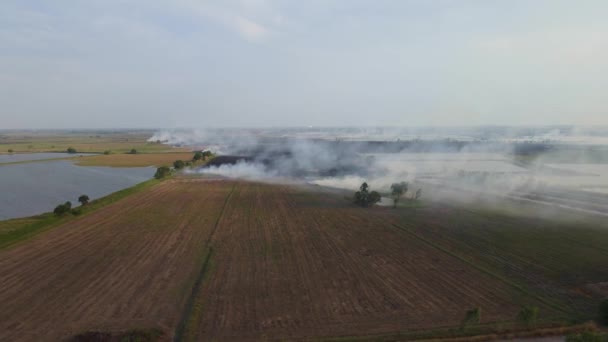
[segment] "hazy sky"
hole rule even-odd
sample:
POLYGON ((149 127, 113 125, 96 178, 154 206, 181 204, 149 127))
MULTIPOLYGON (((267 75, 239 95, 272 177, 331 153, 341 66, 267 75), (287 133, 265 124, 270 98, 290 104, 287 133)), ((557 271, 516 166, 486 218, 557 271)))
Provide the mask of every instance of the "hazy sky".
POLYGON ((483 125, 490 124, 608 124, 608 0, 570 0, 387 1, 377 0, 210 1, 200 0, 71 0, 1 0, 0 5, 0 128, 251 126, 483 125))

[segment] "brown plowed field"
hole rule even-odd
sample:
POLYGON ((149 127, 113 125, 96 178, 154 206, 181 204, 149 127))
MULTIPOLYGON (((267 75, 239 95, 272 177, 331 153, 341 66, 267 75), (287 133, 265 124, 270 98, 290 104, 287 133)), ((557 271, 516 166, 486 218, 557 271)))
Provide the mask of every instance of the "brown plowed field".
POLYGON ((513 320, 522 303, 537 305, 548 315, 552 310, 519 292, 515 288, 396 228, 383 212, 390 209, 375 208, 369 211, 345 204, 343 200, 330 196, 323 199, 320 194, 297 191, 290 188, 249 183, 240 184, 224 214, 211 243, 214 247, 213 266, 209 280, 203 284, 201 299, 204 309, 198 324, 199 330, 195 340, 234 340, 270 338, 292 338, 381 334, 412 329, 426 329, 459 325, 467 308, 482 307, 484 322, 513 320))
POLYGON ((51 340, 85 331, 162 327, 170 337, 174 334, 185 340, 253 340, 382 334, 417 329, 458 326, 466 310, 480 306, 484 323, 513 320, 521 304, 532 304, 540 307, 545 318, 557 314, 554 310, 503 281, 444 251, 400 228, 400 220, 383 208, 362 209, 354 207, 338 196, 278 185, 187 178, 170 180, 79 219, 67 223, 0 253, 0 341, 28 341, 51 340))
POLYGON ((51 340, 74 333, 94 329, 126 329, 140 327, 161 327, 171 332, 180 318, 184 304, 190 292, 191 281, 198 271, 203 256, 201 246, 214 226, 225 198, 230 189, 220 182, 194 187, 187 183, 167 181, 147 191, 132 196, 78 220, 73 221, 0 253, 0 341, 36 341, 51 340))

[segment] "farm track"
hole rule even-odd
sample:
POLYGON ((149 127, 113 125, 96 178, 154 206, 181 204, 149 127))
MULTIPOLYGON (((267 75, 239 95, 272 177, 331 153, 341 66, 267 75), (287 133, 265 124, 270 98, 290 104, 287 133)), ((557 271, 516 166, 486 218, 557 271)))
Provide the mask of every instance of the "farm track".
MULTIPOLYGON (((459 230, 441 215, 379 208, 365 209, 353 207, 339 196, 303 190, 288 186, 212 179, 179 178, 166 181, 90 214, 40 234, 29 240, 0 252, 0 341, 30 341, 53 340, 85 331, 159 327, 177 341, 213 341, 297 339, 384 334, 459 326, 466 310, 481 306, 484 323, 512 321, 523 303, 539 306, 545 320, 563 319, 563 313, 472 265, 483 259, 476 256, 483 252, 508 264, 525 274, 526 261, 523 255, 504 249, 504 257, 488 246, 493 236, 480 233, 478 240, 459 230), (457 256, 470 253, 467 263, 457 256)), ((551 263, 562 261, 556 256, 547 254, 551 263)))

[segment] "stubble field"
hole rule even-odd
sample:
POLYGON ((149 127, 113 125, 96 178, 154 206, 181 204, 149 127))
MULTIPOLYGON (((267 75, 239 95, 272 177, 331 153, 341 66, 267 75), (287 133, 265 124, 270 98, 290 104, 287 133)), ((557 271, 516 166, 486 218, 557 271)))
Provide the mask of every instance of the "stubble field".
POLYGON ((87 331, 118 331, 155 328, 164 331, 166 339, 185 341, 202 340, 226 341, 272 339, 344 338, 362 336, 408 333, 458 327, 468 309, 482 308, 482 325, 490 327, 516 327, 513 322, 522 304, 540 307, 540 325, 564 321, 567 308, 473 263, 461 255, 415 231, 419 217, 408 226, 410 213, 386 208, 363 209, 354 207, 339 195, 291 186, 196 178, 178 178, 166 181, 0 252, 0 304, 0 340, 23 341, 64 338, 87 331))

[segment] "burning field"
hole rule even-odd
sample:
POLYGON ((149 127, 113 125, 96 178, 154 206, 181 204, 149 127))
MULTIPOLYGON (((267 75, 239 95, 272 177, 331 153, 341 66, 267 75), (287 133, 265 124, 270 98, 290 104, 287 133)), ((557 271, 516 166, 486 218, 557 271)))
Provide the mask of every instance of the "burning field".
MULTIPOLYGON (((487 331, 519 328, 516 317, 523 304, 540 308, 538 326, 560 324, 568 319, 586 317, 589 297, 576 298, 565 289, 603 280, 602 275, 579 267, 576 279, 561 280, 560 271, 581 266, 557 261, 558 252, 555 248, 536 255, 526 248, 526 231, 517 231, 521 245, 502 243, 496 249, 478 248, 497 230, 481 231, 450 223, 466 211, 434 206, 420 209, 356 208, 340 194, 306 187, 195 177, 171 179, 0 252, 0 303, 0 340, 29 341, 65 338, 87 332, 118 332, 136 329, 162 331, 164 339, 181 341, 216 340, 304 339, 380 335, 419 333, 459 327, 467 311, 478 306, 483 312, 480 326, 487 331), (526 270, 527 261, 539 267, 526 270), (575 315, 574 301, 582 308, 575 315), (544 279, 544 289, 534 285, 544 279), (537 269, 554 271, 544 274, 537 269)), ((573 250, 573 254, 592 250, 596 263, 608 262, 608 255, 598 245, 573 250)), ((493 224, 482 214, 468 213, 474 225, 493 224)), ((504 228, 523 224, 515 219, 502 219, 504 228)))

